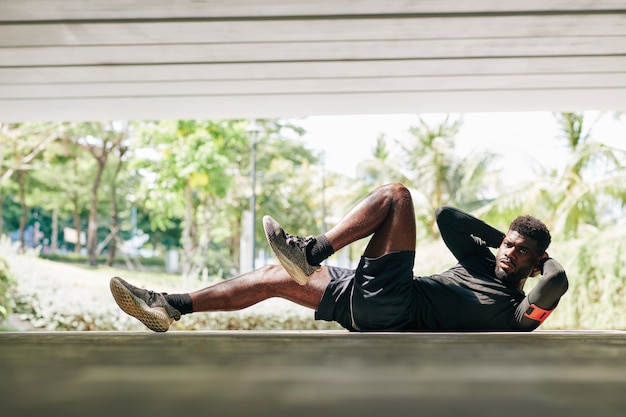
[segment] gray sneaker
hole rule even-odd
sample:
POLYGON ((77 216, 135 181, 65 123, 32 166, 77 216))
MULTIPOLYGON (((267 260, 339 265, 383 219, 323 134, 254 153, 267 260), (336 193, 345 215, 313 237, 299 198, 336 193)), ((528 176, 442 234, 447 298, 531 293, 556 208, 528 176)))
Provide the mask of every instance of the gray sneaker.
POLYGON ((303 285, 307 283, 308 279, 320 266, 309 265, 306 256, 306 248, 315 242, 315 237, 311 236, 304 238, 291 235, 285 232, 275 220, 267 215, 263 217, 263 225, 267 240, 280 263, 290 275, 298 284, 303 285))
POLYGON ((158 293, 133 286, 119 277, 113 277, 110 281, 110 290, 118 306, 126 313, 136 318, 153 331, 158 332, 166 332, 170 327, 174 320, 179 320, 182 314, 167 302, 164 296, 165 293, 158 293))

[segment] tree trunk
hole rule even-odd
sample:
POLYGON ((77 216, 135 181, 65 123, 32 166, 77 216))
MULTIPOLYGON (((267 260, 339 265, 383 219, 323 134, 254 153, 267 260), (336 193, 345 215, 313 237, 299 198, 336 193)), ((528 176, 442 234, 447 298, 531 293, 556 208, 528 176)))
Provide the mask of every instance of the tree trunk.
POLYGON ((119 219, 117 203, 116 198, 116 188, 113 183, 111 190, 111 216, 112 228, 111 228, 113 236, 109 245, 109 254, 107 262, 107 266, 113 266, 115 262, 115 258, 117 250, 117 238, 119 235, 119 219))
POLYGON ((77 240, 75 244, 75 248, 74 251, 76 254, 80 254, 82 247, 81 239, 82 227, 81 222, 80 211, 78 205, 78 198, 76 195, 73 199, 73 207, 74 205, 73 214, 73 225, 77 235, 77 240))
POLYGON ((24 252, 26 247, 25 242, 25 229, 26 225, 27 209, 25 201, 25 191, 24 182, 25 172, 21 170, 18 173, 19 197, 21 208, 21 212, 19 232, 20 247, 20 251, 24 252))
POLYGON ((198 262, 202 269, 202 276, 203 282, 208 281, 208 267, 206 261, 208 254, 210 244, 211 240, 210 233, 210 222, 212 214, 212 211, 209 206, 207 197, 205 197, 203 206, 203 219, 202 230, 200 234, 199 243, 199 258, 198 262))
POLYGON ((182 240, 183 251, 182 256, 182 268, 185 279, 189 277, 192 268, 193 246, 191 234, 192 226, 192 219, 191 219, 193 211, 192 206, 192 190, 188 187, 186 187, 184 196, 185 200, 185 214, 183 223, 182 240))
POLYGON ((59 212, 58 208, 54 208, 52 214, 51 236, 50 247, 50 253, 58 253, 58 212, 59 212))
MULTIPOLYGON (((80 216, 79 199, 77 192, 73 192, 71 200, 73 204, 73 226, 76 232, 77 239, 75 243, 74 252, 79 255, 82 249, 81 234, 82 224, 80 216)), ((78 161, 76 157, 72 161, 72 165, 74 173, 74 176, 78 177, 78 161)))
POLYGON ((1 195, 0 196, 0 235, 2 235, 4 231, 4 227, 3 208, 3 203, 5 199, 5 196, 1 195))
POLYGON ((103 162, 99 161, 96 177, 92 186, 91 195, 90 213, 89 214, 88 229, 87 246, 89 258, 89 265, 94 267, 97 266, 97 247, 98 243, 97 230, 97 216, 98 192, 101 179, 105 165, 103 162))
POLYGON ((120 228, 119 227, 119 214, 117 202, 117 189, 116 185, 118 176, 122 168, 123 162, 123 157, 126 152, 127 148, 119 146, 119 157, 117 161, 115 170, 111 184, 111 210, 112 228, 113 238, 109 247, 109 255, 107 263, 109 267, 114 265, 120 228))

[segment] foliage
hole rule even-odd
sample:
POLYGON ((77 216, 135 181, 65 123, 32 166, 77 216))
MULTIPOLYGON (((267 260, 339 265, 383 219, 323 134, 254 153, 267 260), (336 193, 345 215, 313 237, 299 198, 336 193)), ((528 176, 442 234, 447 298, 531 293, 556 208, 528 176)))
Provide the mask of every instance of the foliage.
MULTIPOLYGON (((242 217, 242 211, 249 209, 251 190, 250 153, 252 137, 246 132, 248 121, 161 121, 142 125, 139 146, 146 158, 136 160, 132 167, 144 178, 136 198, 143 203, 142 211, 148 213, 154 231, 164 231, 176 221, 182 225, 180 241, 183 251, 184 274, 190 277, 229 273, 238 264, 242 217)), ((313 198, 316 187, 312 187, 310 164, 315 162, 315 156, 297 140, 303 131, 279 120, 260 120, 261 131, 255 140, 256 158, 256 210, 265 213, 294 213, 294 217, 281 215, 286 228, 295 223, 300 228, 307 225, 301 221, 310 213, 306 208, 316 202, 313 198), (297 217, 291 207, 298 207, 300 211, 297 217)), ((256 242, 265 242, 260 222, 256 222, 256 242)), ((313 225, 316 219, 311 215, 313 225)))
POLYGON ((626 233, 617 226, 602 233, 589 234, 583 238, 555 242, 549 254, 562 261, 568 275, 570 287, 554 314, 548 320, 551 327, 566 329, 576 328, 591 329, 621 329, 626 328, 626 264, 623 258, 623 250, 626 246, 626 233))
MULTIPOLYGON (((58 139, 57 133, 52 125, 45 123, 16 123, 12 124, 0 124, 0 204, 4 201, 3 188, 16 190, 20 207, 19 234, 20 245, 25 251, 25 230, 27 225, 29 205, 28 199, 31 195, 30 190, 33 181, 31 172, 40 168, 41 155, 48 145, 58 139), (11 185, 4 185, 10 182, 14 183, 11 185)), ((3 204, 0 205, 0 219, 4 218, 2 211, 3 204)))
MULTIPOLYGON (((86 264, 89 256, 75 253, 40 253, 40 258, 52 261, 73 264, 86 264)), ((144 267, 165 267, 165 261, 160 257, 133 257, 132 262, 138 264, 144 267)), ((118 256, 115 259, 114 265, 123 265, 126 263, 126 259, 118 256)), ((104 264, 107 258, 103 255, 98 257, 99 264, 104 264)))
POLYGON ((3 194, 1 199, 3 227, 2 228, 3 231, 9 231, 18 230, 20 222, 21 210, 19 203, 15 201, 13 197, 14 193, 8 190, 8 187, 5 187, 3 193, 7 193, 7 195, 3 194))
POLYGON ((0 324, 8 318, 14 308, 14 304, 11 292, 15 284, 15 282, 9 269, 9 266, 6 260, 0 255, 0 324))
POLYGON ((50 245, 53 250, 60 248, 71 249, 79 253, 82 247, 81 242, 71 242, 63 240, 63 229, 67 227, 82 231, 86 225, 83 221, 88 215, 89 198, 90 194, 88 191, 95 167, 95 161, 88 155, 86 151, 73 142, 63 130, 59 140, 49 145, 43 157, 43 168, 33 172, 34 182, 31 194, 31 204, 43 208, 42 220, 42 228, 50 238, 50 245), (55 241, 53 218, 56 211, 58 233, 55 241), (52 214, 46 216, 45 211, 52 214), (54 177, 54 181, 49 180, 54 177))
MULTIPOLYGON (((325 231, 375 186, 399 180, 411 188, 416 205, 417 219, 430 238, 435 234, 433 211, 437 205, 450 204, 469 210, 502 230, 521 211, 545 219, 553 231, 555 257, 565 253, 571 288, 548 325, 562 328, 623 326, 624 272, 619 250, 626 245, 620 237, 603 253, 602 232, 622 220, 626 195, 625 152, 608 146, 592 135, 592 124, 578 113, 559 113, 565 162, 560 168, 540 170, 538 177, 516 189, 498 189, 497 172, 491 171, 492 154, 457 155, 455 148, 456 135, 462 127, 462 119, 450 117, 439 123, 429 123, 421 117, 404 138, 390 138, 381 132, 370 159, 361 163, 358 180, 325 173, 321 157, 302 145, 302 129, 285 120, 260 120, 261 130, 256 140, 256 212, 275 216, 289 232, 304 235, 325 231)), ((88 213, 97 232, 98 250, 108 247, 102 243, 117 225, 119 235, 129 240, 137 229, 145 232, 153 249, 183 248, 190 278, 204 277, 204 282, 233 275, 239 260, 239 242, 242 231, 242 212, 249 209, 252 171, 251 157, 252 140, 244 120, 186 120, 152 122, 62 123, 2 125, 0 152, 0 199, 5 227, 13 229, 39 221, 47 236, 66 226, 85 231, 88 213)), ((19 307, 45 328, 116 328, 119 320, 107 317, 113 309, 91 308, 77 298, 75 304, 90 311, 88 315, 47 297, 61 294, 21 274, 19 280, 32 284, 33 292, 20 283, 19 307)), ((187 328, 206 326, 213 328, 278 326, 281 318, 267 318, 264 325, 245 315, 227 313, 186 318, 177 325, 187 328)), ((259 251, 269 252, 260 221, 256 222, 255 237, 259 251)), ((362 252, 363 241, 350 246, 353 260, 362 252)), ((290 318, 289 322, 309 328, 318 325, 290 318)), ((84 263, 86 258, 76 254, 74 259, 84 263)), ((438 254, 427 259, 436 263, 438 254)), ((97 264, 105 260, 96 254, 97 264)), ((80 243, 73 248, 80 253, 80 243)))
POLYGON ((478 209, 475 213, 493 223, 501 222, 505 218, 512 218, 511 213, 529 213, 544 220, 554 234, 574 238, 580 234, 610 226, 622 218, 624 204, 626 200, 626 172, 623 165, 626 160, 626 151, 611 147, 603 143, 601 138, 595 138, 592 134, 593 123, 585 120, 583 113, 558 113, 554 115, 561 125, 561 135, 559 139, 565 144, 567 152, 561 158, 566 162, 562 168, 542 171, 539 176, 519 185, 516 189, 507 192, 499 191, 496 199, 478 209))
POLYGON ((183 248, 183 273, 190 277, 198 276, 202 270, 208 275, 208 254, 216 237, 212 226, 216 216, 223 222, 223 217, 218 214, 222 211, 224 197, 232 190, 232 183, 238 179, 229 171, 237 171, 237 158, 246 141, 242 123, 238 121, 164 121, 142 125, 141 131, 141 146, 152 151, 154 158, 136 162, 137 170, 143 171, 144 180, 142 187, 144 210, 151 212, 150 219, 154 228, 162 231, 171 226, 172 219, 179 219, 182 225, 181 244, 183 248))
POLYGON ((226 175, 230 160, 223 152, 232 153, 231 146, 240 148, 243 134, 241 127, 234 138, 226 137, 228 133, 236 129, 233 123, 205 121, 173 121, 168 120, 141 124, 135 146, 139 151, 140 156, 133 162, 132 169, 137 170, 144 180, 138 192, 138 198, 144 200, 145 210, 151 213, 150 220, 154 229, 165 230, 172 218, 183 218, 185 214, 184 193, 187 188, 195 191, 218 196, 224 196, 229 188, 232 178, 226 175))
MULTIPOLYGON (((76 145, 82 149, 96 161, 90 192, 90 201, 87 234, 87 248, 89 256, 89 264, 97 267, 97 260, 99 241, 98 230, 99 192, 104 173, 112 155, 117 156, 116 171, 121 166, 131 131, 131 125, 126 121, 109 121, 103 122, 67 123, 68 138, 76 145)), ((114 239, 118 234, 116 209, 112 209, 112 228, 111 232, 114 239)), ((115 197, 111 201, 115 208, 115 197)), ((113 187, 118 186, 113 183, 113 187)))
POLYGON ((393 146, 390 146, 383 134, 378 137, 372 158, 360 165, 359 170, 365 184, 379 184, 391 182, 402 182, 411 189, 414 198, 417 223, 422 226, 418 230, 427 231, 427 236, 435 237, 437 233, 433 214, 436 208, 442 205, 452 205, 468 210, 475 209, 485 203, 485 181, 493 155, 489 153, 477 153, 461 158, 455 151, 455 138, 462 125, 462 119, 448 116, 440 122, 432 123, 420 117, 416 126, 410 127, 406 137, 393 140, 393 146))
MULTIPOLYGON (((155 249, 182 247, 189 275, 195 275, 200 267, 205 275, 218 273, 228 275, 238 263, 242 212, 250 207, 250 135, 246 131, 247 121, 182 120, 138 123, 122 121, 1 125, 2 139, 0 173, 3 179, 0 192, 2 225, 9 230, 23 229, 37 221, 45 235, 46 250, 69 249, 81 253, 83 242, 65 240, 64 227, 86 233, 90 265, 102 263, 100 253, 104 248, 114 257, 118 236, 130 239, 138 229, 151 237, 149 243, 155 249), (27 164, 28 172, 20 169, 27 164)), ((287 228, 318 230, 323 211, 318 184, 317 156, 305 148, 299 138, 305 131, 291 123, 279 120, 261 120, 256 159, 257 187, 257 212, 289 213, 280 218, 287 228), (299 207, 299 216, 289 207, 299 207), (301 221, 306 214, 311 218, 306 222, 301 221), (276 196, 282 196, 276 205, 276 196)), ((264 242, 261 222, 257 222, 256 241, 264 242)))
POLYGON ((225 312, 201 314, 185 316, 173 325, 173 329, 182 330, 338 330, 343 328, 336 323, 316 320, 315 321, 311 311, 285 306, 270 302, 266 305, 260 306, 246 310, 225 313, 225 312), (270 306, 274 310, 270 312, 270 306), (283 308, 276 308, 278 305, 283 308))
MULTIPOLYGON (((120 270, 96 269, 52 262, 29 255, 16 255, 14 247, 7 247, 6 242, 0 245, 0 254, 9 254, 11 268, 14 273, 16 286, 13 295, 15 303, 15 314, 35 328, 54 331, 119 330, 147 330, 141 323, 121 311, 113 301, 108 286, 109 276, 122 274, 135 284, 172 293, 186 291, 202 284, 196 281, 190 282, 188 287, 181 287, 181 278, 146 272, 136 273, 120 270)), ((237 329, 262 330, 302 329, 338 329, 337 324, 315 321, 312 310, 298 306, 284 300, 272 299, 238 312, 222 312, 190 315, 175 323, 172 330, 181 329, 198 330, 202 329, 217 330, 237 329)))

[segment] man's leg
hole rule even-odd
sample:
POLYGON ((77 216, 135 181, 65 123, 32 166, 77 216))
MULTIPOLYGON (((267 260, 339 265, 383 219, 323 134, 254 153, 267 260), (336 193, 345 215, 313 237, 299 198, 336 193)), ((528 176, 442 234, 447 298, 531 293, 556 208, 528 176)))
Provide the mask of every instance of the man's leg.
POLYGON ((167 294, 155 292, 136 287, 117 277, 112 278, 110 283, 111 291, 116 302, 123 311, 139 320, 150 329, 160 332, 167 331, 174 320, 179 320, 181 315, 194 312, 227 311, 239 310, 273 297, 280 297, 316 310, 331 278, 326 268, 321 269, 313 275, 306 286, 301 286, 294 282, 281 266, 267 266, 259 269, 188 294, 167 294))
POLYGON ((360 331, 400 331, 409 328, 414 318, 413 308, 414 302, 411 289, 413 278, 414 253, 416 245, 416 229, 413 203, 409 190, 400 184, 391 184, 376 189, 341 220, 338 225, 327 233, 327 238, 333 245, 344 246, 359 238, 372 234, 355 274, 354 284, 350 298, 350 307, 351 328, 360 331))
POLYGON ((400 251, 415 250, 416 242, 416 228, 413 202, 409 190, 401 184, 394 183, 382 186, 374 190, 351 210, 340 222, 325 234, 334 249, 338 250, 357 240, 372 235, 363 256, 375 258, 391 252, 400 251))
POLYGON ((243 309, 264 300, 275 297, 283 298, 309 308, 316 309, 330 280, 327 269, 323 268, 313 274, 306 286, 301 286, 294 282, 282 266, 270 265, 242 275, 216 284, 194 292, 190 293, 193 306, 193 312, 222 311, 230 311, 243 309))
POLYGON ((264 217, 264 226, 267 238, 278 259, 293 278, 301 284, 306 283, 309 276, 317 269, 319 264, 331 253, 340 249, 355 241, 372 235, 363 256, 374 258, 396 251, 414 251, 416 243, 416 229, 413 204, 409 190, 399 183, 382 186, 374 190, 351 210, 342 220, 325 234, 314 238, 301 238, 287 234, 269 215, 264 217), (326 245, 330 245, 330 250, 322 246, 326 245))

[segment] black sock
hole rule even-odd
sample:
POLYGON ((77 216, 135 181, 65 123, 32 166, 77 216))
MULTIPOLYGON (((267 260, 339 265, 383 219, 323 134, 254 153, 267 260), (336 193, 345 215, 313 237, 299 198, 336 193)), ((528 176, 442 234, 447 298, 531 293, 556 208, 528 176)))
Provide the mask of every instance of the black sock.
POLYGON ((168 303, 173 307, 177 309, 182 314, 189 314, 193 312, 192 300, 189 294, 165 294, 165 298, 168 303))
POLYGON ((320 265, 322 261, 326 259, 334 253, 334 250, 325 235, 322 234, 316 237, 316 242, 312 245, 308 247, 306 253, 308 261, 310 265, 320 265))

